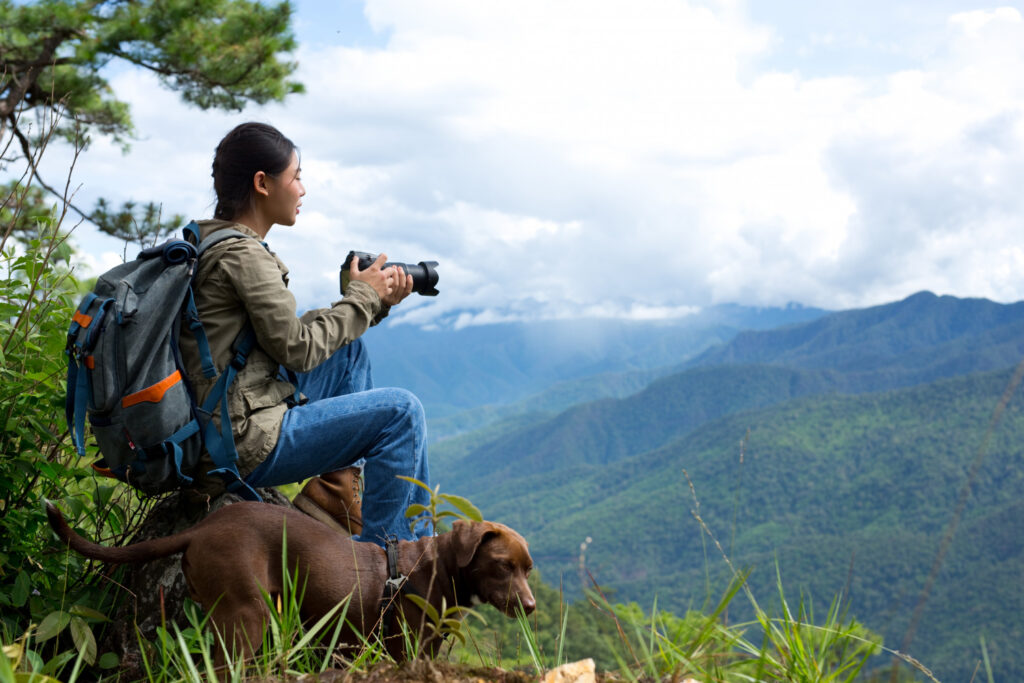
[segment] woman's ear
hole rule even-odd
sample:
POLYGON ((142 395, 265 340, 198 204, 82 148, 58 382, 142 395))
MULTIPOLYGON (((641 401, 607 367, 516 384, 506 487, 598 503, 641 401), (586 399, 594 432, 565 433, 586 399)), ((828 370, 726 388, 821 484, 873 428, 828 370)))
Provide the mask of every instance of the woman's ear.
POLYGON ((253 188, 255 193, 266 196, 269 196, 269 190, 267 184, 267 174, 263 171, 259 171, 254 174, 253 181, 253 188))

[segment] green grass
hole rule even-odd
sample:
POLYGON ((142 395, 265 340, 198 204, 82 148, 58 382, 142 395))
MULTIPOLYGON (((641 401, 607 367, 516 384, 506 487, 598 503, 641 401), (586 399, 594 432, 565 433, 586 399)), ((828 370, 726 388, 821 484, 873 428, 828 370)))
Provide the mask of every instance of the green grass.
MULTIPOLYGON (((636 604, 616 604, 592 578, 585 599, 569 605, 561 593, 533 579, 539 609, 531 615, 508 620, 491 607, 471 610, 445 606, 427 613, 434 629, 452 636, 433 660, 458 668, 518 669, 539 676, 564 663, 588 657, 595 659, 601 671, 612 671, 626 681, 681 680, 688 678, 725 683, 784 681, 790 683, 851 683, 864 680, 867 663, 878 653, 899 658, 909 672, 934 683, 939 682, 921 663, 881 646, 880 638, 847 615, 842 592, 832 601, 822 618, 817 618, 812 602, 801 595, 794 605, 784 591, 781 573, 776 565, 776 593, 762 605, 747 582, 749 571, 735 568, 724 548, 700 515, 700 504, 692 487, 694 514, 709 544, 718 550, 731 578, 718 598, 680 616, 659 609, 656 596, 649 611, 636 604), (729 610, 755 614, 751 620, 732 624, 729 610), (477 618, 459 622, 467 612, 477 618), (747 609, 737 610, 738 599, 747 609)), ((305 585, 283 565, 284 589, 281 595, 263 595, 271 618, 256 654, 246 659, 229 650, 194 603, 187 606, 188 626, 163 625, 153 641, 140 641, 147 681, 154 683, 208 680, 284 680, 305 674, 318 675, 333 669, 387 676, 393 664, 378 638, 370 633, 359 646, 340 654, 336 649, 349 604, 345 600, 313 625, 304 625, 299 612, 305 585), (214 663, 222 652, 227 665, 220 671, 214 663)), ((81 676, 86 648, 72 646, 60 651, 54 646, 44 661, 37 627, 12 643, 7 636, 0 661, 0 681, 53 683, 73 660, 74 664, 64 679, 70 683, 81 676)), ((466 500, 433 491, 427 513, 437 520, 441 502, 457 508, 452 517, 478 511, 466 500)), ((414 625, 404 629, 407 651, 423 656, 414 635, 422 630, 414 625)), ((988 683, 993 683, 985 645, 982 641, 988 683)))

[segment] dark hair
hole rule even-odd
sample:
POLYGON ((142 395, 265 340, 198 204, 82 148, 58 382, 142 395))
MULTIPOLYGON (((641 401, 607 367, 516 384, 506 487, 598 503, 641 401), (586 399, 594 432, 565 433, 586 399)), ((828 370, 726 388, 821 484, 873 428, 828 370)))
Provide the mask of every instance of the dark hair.
POLYGON ((239 124, 221 140, 216 149, 212 167, 212 173, 217 202, 213 217, 224 220, 231 220, 244 211, 252 200, 254 190, 252 182, 255 174, 261 170, 272 177, 287 169, 296 150, 294 143, 271 125, 253 122, 239 124))

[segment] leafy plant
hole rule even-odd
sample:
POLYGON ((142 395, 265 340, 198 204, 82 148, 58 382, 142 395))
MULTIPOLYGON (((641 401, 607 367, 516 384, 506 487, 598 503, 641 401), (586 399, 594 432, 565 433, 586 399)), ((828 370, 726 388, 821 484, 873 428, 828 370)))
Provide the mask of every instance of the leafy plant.
MULTIPOLYGON (((424 615, 424 627, 433 636, 444 639, 450 636, 462 644, 466 644, 467 640, 463 620, 466 616, 474 616, 486 624, 486 620, 471 608, 455 605, 448 607, 444 599, 439 609, 430 604, 421 596, 410 593, 403 596, 418 607, 424 615)), ((413 650, 419 655, 419 649, 413 650)))
MULTIPOLYGON (((59 650, 49 655, 49 660, 39 644, 50 636, 40 637, 45 626, 41 624, 39 629, 31 627, 19 638, 8 644, 4 644, 0 653, 0 680, 18 683, 61 683, 57 677, 69 663, 73 662, 73 667, 67 678, 67 683, 72 683, 78 678, 86 659, 90 654, 85 647, 78 649, 77 656, 74 650, 59 650)), ((9 640, 5 636, 4 643, 9 640)), ((65 623, 71 623, 69 618, 65 623)))
POLYGON ((399 478, 425 489, 429 495, 429 504, 414 504, 409 506, 406 511, 405 516, 412 519, 410 523, 410 528, 415 529, 417 525, 427 522, 436 530, 444 519, 448 518, 461 519, 467 521, 482 521, 483 517, 479 509, 466 498, 451 494, 441 494, 439 484, 432 489, 423 482, 413 478, 399 475, 399 478), (455 510, 438 508, 447 504, 455 510))
MULTIPOLYGON (((16 634, 31 634, 31 639, 22 636, 20 664, 38 672, 44 666, 34 658, 42 645, 56 653, 46 660, 56 674, 73 660, 83 665, 111 665, 111 659, 98 656, 94 627, 103 623, 112 599, 113 576, 96 571, 96 565, 76 554, 51 552, 52 535, 43 510, 43 499, 61 500, 73 525, 102 540, 117 542, 132 531, 139 502, 126 489, 109 486, 85 468, 69 442, 64 414, 66 362, 64 354, 67 327, 81 292, 72 270, 73 254, 69 231, 63 228, 66 213, 53 206, 45 210, 34 187, 34 176, 30 169, 19 181, 7 184, 0 212, 0 634, 5 645, 14 646, 16 634)), ((41 159, 48 137, 42 136, 34 160, 41 159)))

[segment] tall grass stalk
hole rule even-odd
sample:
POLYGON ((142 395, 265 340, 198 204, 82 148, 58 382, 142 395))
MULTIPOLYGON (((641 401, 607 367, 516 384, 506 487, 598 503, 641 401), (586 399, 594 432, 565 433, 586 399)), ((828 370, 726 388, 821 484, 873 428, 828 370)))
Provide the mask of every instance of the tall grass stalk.
POLYGON ((522 633, 526 647, 534 668, 538 675, 542 675, 546 668, 541 648, 540 648, 536 630, 532 627, 528 618, 521 606, 516 608, 516 619, 522 633))
POLYGON ((615 658, 621 673, 627 680, 678 678, 685 675, 696 675, 715 681, 726 680, 731 666, 746 663, 746 657, 736 657, 736 644, 741 638, 741 629, 725 627, 722 617, 747 577, 742 576, 732 581, 710 614, 691 613, 683 619, 658 610, 656 598, 649 617, 624 611, 622 607, 614 607, 599 590, 588 591, 589 600, 601 610, 613 614, 618 624, 619 642, 611 640, 607 643, 615 658), (630 636, 622 626, 623 621, 630 630, 630 636))
POLYGON ((994 683, 994 679, 986 643, 985 638, 981 636, 980 643, 982 652, 983 662, 984 665, 988 683, 994 683))

